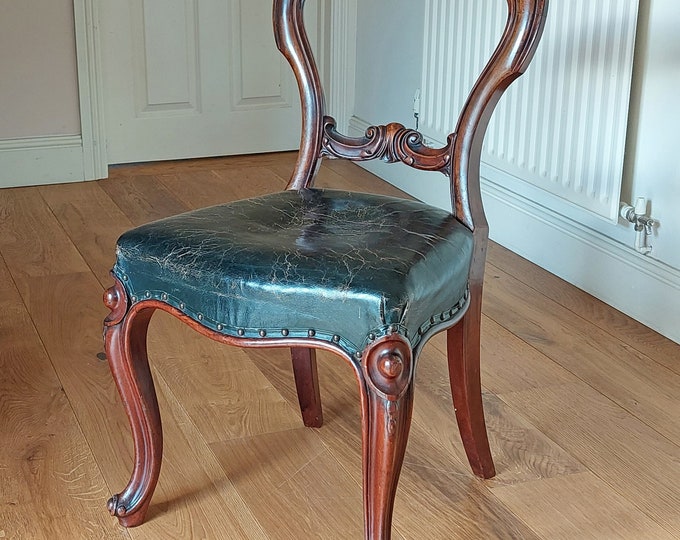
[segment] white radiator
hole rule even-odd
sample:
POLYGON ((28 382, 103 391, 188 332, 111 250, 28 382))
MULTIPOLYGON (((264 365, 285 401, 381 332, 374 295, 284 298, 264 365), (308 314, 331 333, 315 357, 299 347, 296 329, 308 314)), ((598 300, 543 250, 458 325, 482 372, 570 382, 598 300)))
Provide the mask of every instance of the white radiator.
MULTIPOLYGON (((606 218, 615 219, 619 205, 632 71, 638 0, 550 0, 548 19, 543 40, 529 70, 504 96, 495 113, 488 130, 482 159, 484 170, 491 170, 496 181, 507 175, 520 179, 606 218)), ((502 0, 425 0, 426 8, 424 58, 422 82, 421 130, 426 137, 444 142, 477 76, 500 38, 507 14, 506 2, 502 0)))

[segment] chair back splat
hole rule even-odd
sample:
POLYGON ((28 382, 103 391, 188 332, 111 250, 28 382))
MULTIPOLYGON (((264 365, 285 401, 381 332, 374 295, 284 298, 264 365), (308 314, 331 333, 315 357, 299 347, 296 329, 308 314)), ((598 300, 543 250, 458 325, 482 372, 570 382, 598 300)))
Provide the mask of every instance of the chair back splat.
POLYGON ((416 366, 424 343, 437 332, 446 331, 448 367, 455 414, 464 448, 474 474, 487 479, 495 474, 483 413, 480 374, 480 330, 483 280, 488 228, 482 205, 479 180, 482 142, 490 117, 503 92, 526 69, 538 45, 547 13, 547 0, 508 0, 508 18, 500 42, 475 84, 443 149, 426 146, 420 133, 397 123, 369 127, 363 137, 349 137, 338 132, 335 119, 325 115, 322 86, 303 23, 304 0, 274 0, 275 41, 296 75, 302 103, 302 132, 299 156, 285 191, 192 211, 132 229, 118 238, 112 285, 103 298, 111 312, 104 322, 104 341, 109 364, 130 423, 135 452, 133 473, 126 487, 108 501, 109 511, 126 527, 143 524, 160 472, 163 445, 160 414, 147 354, 146 337, 151 316, 157 309, 171 314, 205 336, 225 344, 242 347, 290 347, 293 373, 304 425, 320 427, 323 421, 315 349, 331 351, 351 365, 359 387, 362 422, 364 539, 389 540, 396 491, 410 427, 416 366), (450 178, 452 213, 420 202, 371 194, 313 188, 314 180, 323 157, 360 161, 378 159, 445 174, 450 178))
POLYGON ((322 156, 360 161, 378 159, 391 163, 400 161, 417 169, 442 172, 450 178, 452 206, 458 218, 472 230, 475 226, 475 216, 482 226, 486 226, 479 190, 479 168, 482 144, 490 118, 499 100, 510 84, 526 70, 540 41, 547 13, 547 0, 508 0, 508 17, 502 38, 473 88, 461 112, 455 131, 449 135, 446 147, 435 149, 425 146, 421 134, 398 123, 369 127, 364 137, 358 138, 348 137, 336 132, 336 119, 325 115, 325 101, 318 71, 305 30, 302 16, 304 0, 274 0, 275 35, 278 48, 290 63, 297 80, 302 104, 303 118, 300 157, 288 187, 292 189, 311 187, 318 162, 322 156))

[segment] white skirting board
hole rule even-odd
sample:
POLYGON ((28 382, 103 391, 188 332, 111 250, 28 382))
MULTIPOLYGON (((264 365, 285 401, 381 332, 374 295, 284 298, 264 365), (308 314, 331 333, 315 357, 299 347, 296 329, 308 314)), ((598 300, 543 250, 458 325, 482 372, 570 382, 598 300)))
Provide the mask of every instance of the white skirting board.
MULTIPOLYGON (((680 271, 635 251, 631 245, 623 244, 599 232, 487 179, 482 178, 482 189, 486 213, 489 222, 491 239, 646 325, 674 341, 680 343, 680 271)), ((371 161, 361 164, 368 170, 417 198, 435 206, 450 209, 447 179, 443 176, 414 170, 399 164, 392 165, 371 161)), ((350 134, 355 136, 365 131, 366 123, 355 117, 350 122, 350 134)))
POLYGON ((84 155, 82 139, 80 135, 62 135, 43 137, 0 140, 0 188, 33 185, 81 181, 91 179, 91 175, 86 175, 84 163, 84 155))
POLYGON ((485 208, 493 240, 614 307, 676 342, 680 344, 680 271, 636 252, 633 248, 615 241, 597 232, 483 179, 483 192, 485 208))

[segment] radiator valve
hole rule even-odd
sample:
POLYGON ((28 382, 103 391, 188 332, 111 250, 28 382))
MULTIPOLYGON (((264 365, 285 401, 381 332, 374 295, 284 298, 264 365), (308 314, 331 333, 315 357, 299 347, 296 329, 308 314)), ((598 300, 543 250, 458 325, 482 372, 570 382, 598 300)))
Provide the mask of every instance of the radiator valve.
POLYGON ((636 232, 635 246, 636 251, 648 256, 652 250, 652 245, 648 243, 648 237, 653 234, 653 228, 656 224, 656 221, 647 215, 647 200, 643 197, 638 197, 635 201, 635 205, 632 206, 626 203, 621 203, 620 216, 624 219, 634 224, 634 228, 636 232))

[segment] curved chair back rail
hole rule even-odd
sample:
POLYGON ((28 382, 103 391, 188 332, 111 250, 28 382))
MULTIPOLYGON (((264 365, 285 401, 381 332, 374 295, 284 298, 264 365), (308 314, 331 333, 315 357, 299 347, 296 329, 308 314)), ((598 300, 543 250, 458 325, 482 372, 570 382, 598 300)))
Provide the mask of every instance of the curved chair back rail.
POLYGON ((324 115, 324 97, 317 68, 305 30, 302 15, 304 0, 274 0, 274 17, 280 17, 281 24, 275 25, 276 42, 279 49, 288 60, 296 76, 302 103, 303 121, 300 154, 295 170, 288 185, 289 190, 312 186, 319 160, 325 156, 361 161, 379 159, 390 163, 400 161, 417 169, 442 172, 450 177, 452 207, 456 216, 472 230, 478 220, 481 227, 486 225, 479 190, 479 167, 481 148, 488 123, 501 96, 511 83, 525 71, 533 57, 543 31, 547 14, 547 0, 507 0, 508 14, 506 25, 499 43, 473 88, 461 112, 455 131, 449 135, 446 146, 438 149, 430 148, 423 144, 422 134, 397 123, 369 127, 364 137, 356 138, 348 137, 337 132, 335 119, 324 115))
POLYGON ((473 472, 484 479, 495 474, 482 408, 480 373, 480 332, 483 276, 488 233, 479 187, 481 147, 489 119, 504 90, 528 67, 545 25, 547 0, 508 0, 508 18, 500 42, 470 93, 454 131, 443 148, 426 147, 421 134, 398 123, 370 127, 362 138, 339 134, 334 118, 326 116, 320 79, 303 23, 304 0, 274 0, 275 41, 296 75, 302 102, 302 136, 297 162, 286 191, 191 211, 132 229, 118 238, 113 286, 103 296, 110 313, 104 323, 104 341, 109 364, 131 426, 135 454, 133 471, 127 486, 108 501, 109 510, 123 526, 138 526, 144 521, 160 472, 163 446, 161 420, 146 348, 146 336, 152 313, 164 310, 207 337, 225 344, 246 347, 290 347, 293 370, 304 425, 319 428, 323 422, 315 349, 333 351, 352 366, 359 388, 362 420, 364 532, 365 540, 389 540, 395 495, 409 432, 418 355, 425 342, 435 333, 447 330, 447 356, 454 410, 463 444, 473 472), (417 201, 375 195, 313 188, 314 179, 323 157, 405 163, 414 168, 446 174, 450 178, 452 213, 417 201))

